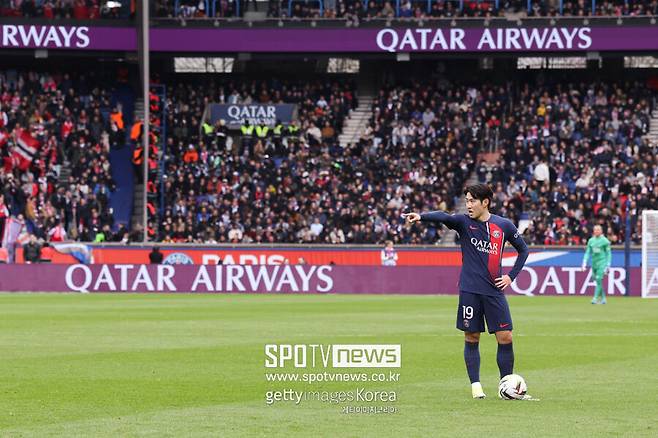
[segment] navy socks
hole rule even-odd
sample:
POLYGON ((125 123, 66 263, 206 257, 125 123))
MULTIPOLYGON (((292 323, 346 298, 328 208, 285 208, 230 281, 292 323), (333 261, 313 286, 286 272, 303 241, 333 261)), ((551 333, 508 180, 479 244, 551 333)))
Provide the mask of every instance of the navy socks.
POLYGON ((480 362, 479 343, 475 343, 465 342, 464 354, 464 358, 469 378, 472 383, 480 381, 479 373, 480 367, 480 362))
POLYGON ((505 376, 513 373, 514 361, 513 343, 507 344, 498 344, 497 357, 497 362, 499 369, 501 378, 505 376))

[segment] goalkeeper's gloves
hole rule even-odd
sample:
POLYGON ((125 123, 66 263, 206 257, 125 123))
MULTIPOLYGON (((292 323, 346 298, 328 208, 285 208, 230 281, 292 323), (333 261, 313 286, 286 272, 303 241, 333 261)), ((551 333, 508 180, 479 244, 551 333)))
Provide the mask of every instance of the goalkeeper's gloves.
POLYGON ((583 271, 587 270, 586 269, 586 264, 582 264, 581 269, 583 271))
POLYGON ((610 268, 611 267, 607 266, 606 267, 604 271, 604 275, 608 275, 610 268))

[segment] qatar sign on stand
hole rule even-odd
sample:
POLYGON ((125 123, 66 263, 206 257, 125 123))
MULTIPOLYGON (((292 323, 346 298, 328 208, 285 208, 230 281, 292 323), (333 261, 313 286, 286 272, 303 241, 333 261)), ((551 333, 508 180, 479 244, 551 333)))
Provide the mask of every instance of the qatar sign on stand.
POLYGON ((219 120, 225 120, 230 128, 238 128, 246 122, 248 122, 252 125, 267 125, 273 127, 279 122, 288 124, 293 121, 296 105, 290 104, 253 104, 249 105, 237 104, 210 104, 209 108, 210 114, 210 121, 213 125, 219 120))
MULTIPOLYGON (((557 27, 453 28, 426 27, 416 28, 301 28, 292 29, 270 28, 152 28, 150 34, 151 50, 157 52, 204 52, 227 53, 249 52, 346 53, 416 52, 420 53, 459 52, 463 53, 484 52, 572 52, 595 51, 641 51, 658 50, 658 26, 576 27, 557 27)), ((0 41, 4 49, 16 48, 135 51, 137 47, 137 34, 134 28, 122 27, 3 24, 0 27, 0 41)))
MULTIPOLYGON (((324 293, 359 294, 457 294, 460 268, 445 266, 400 266, 396 267, 308 265, 141 265, 137 264, 55 265, 16 265, 0 265, 0 291, 71 292, 168 292, 217 293, 324 293)), ((595 286, 589 270, 584 272, 578 267, 539 267, 525 267, 506 294, 580 296, 593 294, 595 286)), ((626 273, 623 268, 612 268, 604 284, 607 295, 626 295, 624 282, 626 273)), ((639 268, 631 268, 630 289, 629 295, 639 296, 641 289, 641 274, 639 268)), ((658 270, 656 270, 653 281, 658 282, 658 270)))

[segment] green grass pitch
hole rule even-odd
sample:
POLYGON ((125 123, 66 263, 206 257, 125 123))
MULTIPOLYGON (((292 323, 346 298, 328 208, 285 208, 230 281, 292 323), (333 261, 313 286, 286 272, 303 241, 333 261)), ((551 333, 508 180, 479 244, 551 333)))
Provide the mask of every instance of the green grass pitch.
POLYGON ((515 329, 516 372, 525 377, 532 395, 541 399, 537 402, 502 401, 496 397, 497 375, 494 337, 483 334, 481 379, 488 399, 472 400, 462 356, 463 335, 454 328, 457 296, 231 295, 156 295, 0 294, 0 437, 133 437, 256 436, 345 437, 475 437, 482 436, 657 437, 656 410, 658 403, 658 300, 611 298, 606 306, 591 306, 587 297, 510 297, 515 329), (266 382, 265 343, 292 344, 402 344, 400 382, 369 383, 339 382, 316 384, 266 382), (396 402, 329 404, 322 401, 264 403, 267 390, 351 391, 360 386, 370 390, 396 391, 396 402), (394 405, 399 412, 372 414, 340 413, 342 405, 394 405))

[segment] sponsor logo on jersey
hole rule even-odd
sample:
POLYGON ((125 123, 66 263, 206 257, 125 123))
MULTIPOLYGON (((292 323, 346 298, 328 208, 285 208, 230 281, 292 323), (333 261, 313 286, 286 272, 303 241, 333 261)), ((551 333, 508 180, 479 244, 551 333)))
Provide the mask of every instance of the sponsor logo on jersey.
POLYGON ((484 240, 473 237, 470 241, 471 243, 478 251, 494 255, 498 254, 499 244, 494 242, 494 243, 484 240))

